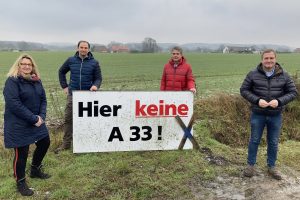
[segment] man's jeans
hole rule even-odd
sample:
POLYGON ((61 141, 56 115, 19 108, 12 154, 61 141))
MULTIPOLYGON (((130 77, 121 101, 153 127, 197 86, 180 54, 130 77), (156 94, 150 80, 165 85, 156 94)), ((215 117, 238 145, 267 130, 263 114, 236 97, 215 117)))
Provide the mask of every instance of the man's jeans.
POLYGON ((267 165, 270 167, 274 167, 277 159, 277 155, 279 138, 282 121, 282 117, 281 113, 277 115, 273 116, 269 116, 260 114, 252 113, 251 116, 251 135, 248 147, 248 164, 252 166, 256 164, 256 160, 258 148, 259 145, 262 137, 263 132, 265 125, 267 128, 267 165))

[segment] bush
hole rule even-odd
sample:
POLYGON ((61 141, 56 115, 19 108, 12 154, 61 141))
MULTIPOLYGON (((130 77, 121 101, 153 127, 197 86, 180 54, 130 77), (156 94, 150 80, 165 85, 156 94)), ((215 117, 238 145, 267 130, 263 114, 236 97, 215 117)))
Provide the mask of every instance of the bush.
MULTIPOLYGON (((208 98, 200 99, 195 102, 195 113, 198 119, 207 121, 206 125, 210 131, 213 137, 218 141, 224 144, 232 146, 247 146, 248 144, 250 133, 250 114, 251 112, 249 103, 239 95, 226 94, 222 93, 208 98)), ((283 123, 282 134, 280 140, 282 141, 289 140, 293 140, 300 141, 300 131, 299 127, 300 115, 300 99, 298 98, 291 103, 287 105, 283 113, 283 123)), ((263 137, 262 143, 265 143, 265 137, 263 137)))

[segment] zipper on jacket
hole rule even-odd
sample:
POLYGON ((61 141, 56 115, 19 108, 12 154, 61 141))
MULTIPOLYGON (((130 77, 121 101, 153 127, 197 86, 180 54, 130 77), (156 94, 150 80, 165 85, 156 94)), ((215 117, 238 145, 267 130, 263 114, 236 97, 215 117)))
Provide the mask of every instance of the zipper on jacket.
POLYGON ((175 80, 176 74, 176 70, 178 66, 176 67, 172 66, 174 67, 173 81, 172 85, 172 89, 176 88, 175 87, 175 80))
POLYGON ((80 91, 81 89, 81 74, 83 63, 83 58, 82 60, 80 70, 80 91))
POLYGON ((268 101, 269 101, 273 100, 271 98, 270 83, 271 79, 270 77, 266 78, 268 79, 268 101))

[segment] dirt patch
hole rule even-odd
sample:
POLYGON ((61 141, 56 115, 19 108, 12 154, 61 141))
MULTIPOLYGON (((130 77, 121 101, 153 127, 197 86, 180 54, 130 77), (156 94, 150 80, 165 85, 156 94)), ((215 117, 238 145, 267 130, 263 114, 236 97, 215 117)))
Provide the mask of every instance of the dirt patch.
POLYGON ((229 164, 229 161, 225 158, 221 156, 218 156, 214 155, 210 148, 204 147, 199 150, 199 151, 205 155, 204 159, 207 161, 208 161, 208 163, 220 166, 224 166, 229 164))
POLYGON ((258 174, 251 178, 243 177, 241 168, 241 176, 218 175, 213 181, 202 181, 196 178, 192 181, 190 187, 195 199, 204 199, 208 200, 219 199, 225 200, 229 199, 244 200, 244 199, 251 200, 279 200, 300 199, 300 173, 295 171, 288 167, 284 166, 280 168, 284 176, 283 180, 279 181, 275 180, 267 175, 266 169, 258 169, 258 174))

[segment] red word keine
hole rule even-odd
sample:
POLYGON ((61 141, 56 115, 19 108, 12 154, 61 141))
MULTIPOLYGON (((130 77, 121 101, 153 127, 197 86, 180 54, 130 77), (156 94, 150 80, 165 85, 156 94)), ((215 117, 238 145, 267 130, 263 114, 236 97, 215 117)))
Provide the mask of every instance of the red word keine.
POLYGON ((135 109, 135 116, 138 118, 157 117, 173 117, 177 115, 181 116, 182 117, 187 117, 188 115, 189 108, 188 107, 186 104, 181 104, 177 106, 176 104, 166 104, 165 105, 164 100, 159 100, 159 104, 148 104, 150 105, 145 104, 141 104, 140 100, 136 100, 135 109))

